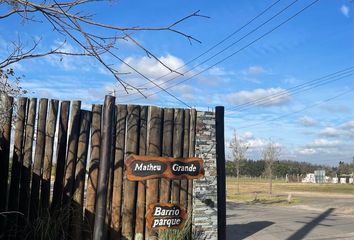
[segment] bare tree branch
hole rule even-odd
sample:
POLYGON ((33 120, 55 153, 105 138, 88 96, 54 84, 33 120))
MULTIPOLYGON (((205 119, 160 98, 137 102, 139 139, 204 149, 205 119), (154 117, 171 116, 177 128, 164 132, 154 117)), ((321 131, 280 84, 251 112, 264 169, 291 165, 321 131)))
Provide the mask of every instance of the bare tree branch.
MULTIPOLYGON (((117 46, 121 40, 129 40, 144 52, 148 56, 154 59, 171 72, 179 73, 165 64, 151 51, 136 40, 131 34, 137 31, 165 31, 174 33, 183 36, 191 43, 194 41, 200 43, 200 41, 192 36, 177 29, 176 28, 179 24, 193 17, 201 17, 206 18, 206 16, 200 14, 198 10, 166 26, 160 27, 125 27, 108 24, 94 20, 92 14, 85 13, 81 12, 79 7, 94 2, 103 2, 106 0, 98 0, 44 1, 39 3, 27 0, 2 0, 1 4, 7 4, 11 10, 0 15, 0 20, 16 14, 24 21, 36 21, 41 22, 46 21, 52 27, 54 32, 58 33, 66 39, 71 40, 82 49, 79 51, 67 51, 64 47, 66 40, 58 47, 47 50, 39 49, 39 41, 34 41, 30 48, 22 47, 29 44, 22 44, 20 41, 12 43, 13 49, 6 58, 0 62, 0 68, 4 69, 17 62, 27 59, 44 57, 50 55, 77 56, 88 56, 94 58, 110 72, 123 87, 126 92, 132 89, 143 95, 140 89, 128 83, 121 78, 118 70, 114 68, 114 64, 109 63, 104 56, 108 52, 116 59, 125 63, 117 54, 112 52, 112 50, 118 50, 117 46), (103 29, 108 31, 97 33, 97 29, 103 29)), ((133 66, 129 66, 133 71, 138 72, 133 66)), ((146 79, 150 81, 147 77, 143 75, 146 79)))

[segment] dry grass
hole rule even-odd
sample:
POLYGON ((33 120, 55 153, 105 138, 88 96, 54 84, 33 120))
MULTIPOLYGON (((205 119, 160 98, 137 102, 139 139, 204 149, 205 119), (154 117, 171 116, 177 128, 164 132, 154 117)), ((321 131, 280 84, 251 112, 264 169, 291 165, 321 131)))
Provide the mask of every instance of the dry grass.
POLYGON ((267 179, 258 179, 241 178, 239 185, 240 192, 237 194, 237 187, 236 178, 227 178, 226 184, 227 188, 227 196, 228 200, 239 202, 271 204, 278 205, 289 205, 288 198, 289 193, 292 193, 291 205, 303 203, 302 196, 331 197, 354 197, 354 184, 322 184, 300 183, 287 183, 282 180, 273 180, 273 193, 271 197, 269 194, 269 183, 267 179))

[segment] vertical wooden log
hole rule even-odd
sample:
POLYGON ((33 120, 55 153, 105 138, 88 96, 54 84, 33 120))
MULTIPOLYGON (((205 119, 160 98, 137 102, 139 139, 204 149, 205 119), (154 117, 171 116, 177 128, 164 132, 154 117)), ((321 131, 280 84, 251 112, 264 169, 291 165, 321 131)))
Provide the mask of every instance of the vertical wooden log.
POLYGON ((114 112, 112 120, 112 128, 111 130, 112 140, 111 155, 109 164, 108 183, 107 195, 106 212, 105 227, 107 228, 104 230, 108 232, 108 236, 106 237, 110 238, 110 233, 111 233, 110 229, 112 217, 112 204, 114 176, 115 153, 115 149, 116 135, 116 130, 117 114, 116 109, 117 111, 117 106, 114 106, 114 112))
MULTIPOLYGON (((183 134, 183 157, 185 158, 189 156, 189 142, 190 126, 189 128, 190 122, 190 111, 189 109, 185 109, 184 111, 184 115, 183 134)), ((188 185, 188 180, 181 180, 180 185, 181 183, 180 192, 180 205, 183 207, 181 208, 187 209, 188 185)))
MULTIPOLYGON (((20 185, 21 168, 23 160, 22 150, 23 146, 24 133, 25 123, 27 104, 27 98, 19 97, 17 104, 17 113, 15 129, 14 147, 12 163, 11 172, 11 179, 9 193, 8 211, 18 211, 19 203, 19 191, 20 185)), ((9 229, 8 228, 10 238, 16 235, 16 229, 17 219, 18 215, 13 214, 9 216, 9 220, 7 225, 9 229)))
POLYGON ((107 198, 108 180, 109 165, 110 161, 111 154, 112 136, 112 132, 113 122, 112 122, 114 111, 115 102, 115 98, 111 96, 106 96, 105 99, 103 111, 103 121, 101 135, 101 143, 100 160, 98 177, 97 188, 97 194, 95 210, 95 218, 94 227, 93 240, 97 240, 106 239, 105 223, 106 209, 107 198))
POLYGON ((72 206, 73 210, 72 217, 71 234, 71 238, 77 240, 81 240, 82 238, 83 211, 84 195, 84 187, 86 171, 87 155, 90 130, 91 118, 91 111, 80 110, 80 129, 78 145, 76 166, 75 171, 75 178, 73 196, 73 204, 72 206))
POLYGON ((110 239, 112 240, 116 239, 120 239, 121 225, 122 225, 121 220, 122 196, 123 177, 125 146, 126 119, 127 115, 127 105, 118 105, 116 108, 116 115, 117 113, 116 122, 116 131, 114 167, 114 173, 112 199, 112 215, 110 233, 110 239))
POLYGON ((30 189, 30 182, 32 162, 32 154, 34 131, 36 112, 37 102, 37 98, 31 98, 29 104, 28 115, 26 123, 25 135, 24 150, 23 162, 21 170, 21 177, 20 196, 19 211, 23 214, 26 219, 29 213, 30 189))
POLYGON ((85 218, 87 222, 84 232, 85 239, 91 239, 93 231, 94 223, 95 205, 95 201, 97 190, 97 186, 98 170, 100 159, 101 135, 101 127, 102 105, 92 105, 92 115, 91 138, 91 150, 89 171, 88 175, 87 184, 86 201, 85 214, 85 218))
MULTIPOLYGON (((190 116, 190 133, 189 138, 190 136, 189 143, 189 157, 194 157, 195 155, 195 146, 196 126, 196 111, 195 109, 191 109, 190 116)), ((188 213, 191 214, 192 213, 193 199, 193 180, 188 180, 188 207, 187 205, 188 213)))
POLYGON ((217 173, 217 198, 218 216, 217 220, 218 226, 218 239, 226 239, 226 187, 225 164, 225 150, 224 141, 225 143, 224 134, 224 106, 217 106, 215 110, 216 135, 216 151, 217 173))
MULTIPOLYGON (((183 139, 183 129, 184 117, 184 113, 183 109, 175 109, 174 119, 174 123, 173 144, 173 157, 178 158, 182 157, 183 153, 183 143, 182 145, 183 139)), ((172 188, 171 199, 172 203, 177 204, 179 204, 180 196, 180 180, 173 180, 172 183, 172 188)))
POLYGON ((41 171, 44 158, 45 135, 46 121, 47 113, 48 99, 40 99, 39 102, 38 118, 37 123, 36 142, 34 160, 32 175, 31 190, 30 209, 29 220, 33 220, 37 218, 39 209, 39 195, 41 175, 41 171))
MULTIPOLYGON (((169 108, 165 108, 164 110, 163 129, 163 133, 162 152, 162 156, 167 157, 172 157, 172 152, 173 130, 173 125, 174 109, 169 108)), ((162 178, 161 180, 160 193, 160 202, 162 203, 166 203, 170 201, 171 191, 171 182, 170 180, 166 178, 162 178)))
POLYGON ((41 206, 42 212, 47 211, 49 206, 50 196, 51 176, 52 164, 54 148, 54 141, 57 121, 58 109, 58 104, 59 104, 58 100, 51 100, 49 104, 49 108, 46 126, 45 146, 44 153, 43 171, 42 175, 41 190, 41 206))
MULTIPOLYGON (((136 192, 136 182, 130 181, 125 178, 124 181, 124 194, 123 198, 122 221, 122 235, 123 239, 132 240, 134 236, 135 220, 135 214, 136 192)), ((133 154, 138 154, 139 148, 139 123, 140 107, 136 105, 128 105, 127 125, 126 156, 133 154)))
MULTIPOLYGON (((147 155, 154 156, 161 156, 162 150, 162 129, 163 121, 162 123, 163 113, 163 109, 153 106, 149 108, 148 129, 149 134, 148 141, 148 146, 147 155)), ((152 203, 157 203, 159 195, 159 183, 158 179, 154 179, 148 180, 146 182, 147 189, 146 194, 146 208, 152 203)), ((146 229, 146 239, 156 239, 157 235, 157 232, 150 229, 146 229)))
MULTIPOLYGON (((5 212, 7 209, 8 185, 10 154, 11 130, 11 126, 13 110, 13 98, 3 94, 0 94, 0 106, 1 110, 0 111, 2 115, 1 118, 3 118, 0 127, 0 212, 5 212)), ((0 232, 4 232, 5 223, 6 219, 4 215, 0 215, 0 232)))
POLYGON ((65 166, 66 149, 67 143, 68 120, 70 107, 70 102, 68 101, 61 102, 58 133, 57 154, 57 158, 56 166, 55 179, 53 193, 52 206, 53 210, 58 210, 61 206, 63 191, 63 182, 65 166))
POLYGON ((80 115, 81 101, 72 101, 72 107, 70 119, 71 124, 69 132, 68 146, 66 162, 65 173, 64 185, 63 200, 63 205, 69 204, 72 197, 74 183, 75 179, 74 180, 75 174, 75 165, 77 157, 77 150, 79 138, 80 125, 80 115))
MULTIPOLYGON (((137 185, 137 195, 136 214, 135 231, 135 235, 134 239, 137 240, 143 240, 144 238, 145 224, 145 211, 146 189, 146 181, 139 181, 137 185)), ((147 145, 147 125, 148 107, 146 106, 142 106, 140 112, 140 123, 139 146, 139 155, 146 155, 147 145)))

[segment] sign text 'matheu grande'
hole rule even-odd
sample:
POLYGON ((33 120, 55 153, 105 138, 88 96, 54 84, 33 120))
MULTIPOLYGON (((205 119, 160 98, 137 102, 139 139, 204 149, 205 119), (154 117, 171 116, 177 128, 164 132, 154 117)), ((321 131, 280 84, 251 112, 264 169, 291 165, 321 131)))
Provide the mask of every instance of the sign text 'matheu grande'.
POLYGON ((127 170, 127 179, 133 181, 138 181, 157 178, 182 179, 197 179, 203 176, 204 172, 203 165, 203 159, 194 157, 184 158, 158 157, 152 156, 147 156, 131 155, 126 159, 125 163, 127 170))

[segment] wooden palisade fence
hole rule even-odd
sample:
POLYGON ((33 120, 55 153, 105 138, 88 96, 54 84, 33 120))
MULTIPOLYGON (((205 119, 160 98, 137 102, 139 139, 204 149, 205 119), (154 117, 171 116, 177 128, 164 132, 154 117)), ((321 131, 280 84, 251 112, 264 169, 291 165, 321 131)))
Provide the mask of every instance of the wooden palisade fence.
POLYGON ((1 96, 2 105, 8 108, 8 121, 0 127, 0 239, 41 239, 32 228, 41 218, 43 225, 47 224, 51 231, 60 230, 52 233, 57 239, 148 239, 155 236, 159 233, 147 228, 145 218, 147 207, 150 203, 169 202, 178 204, 190 213, 192 208, 192 180, 180 180, 154 179, 136 182, 127 180, 124 167, 124 159, 130 154, 173 157, 183 157, 194 156, 196 113, 195 109, 178 109, 133 105, 115 105, 115 98, 107 95, 104 106, 94 104, 91 111, 82 110, 80 101, 62 101, 19 97, 16 103, 16 122, 11 124, 13 98, 1 96))

